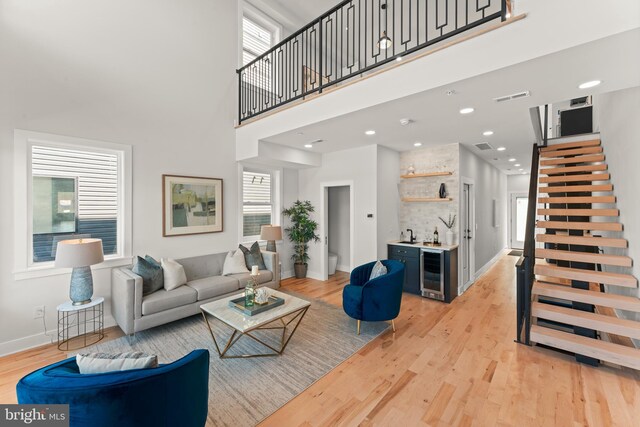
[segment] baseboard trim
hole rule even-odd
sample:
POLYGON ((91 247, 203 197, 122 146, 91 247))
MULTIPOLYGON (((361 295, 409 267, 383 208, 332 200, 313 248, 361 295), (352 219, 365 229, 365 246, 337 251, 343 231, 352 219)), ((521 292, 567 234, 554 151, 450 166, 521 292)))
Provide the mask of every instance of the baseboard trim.
MULTIPOLYGON (((44 332, 1 343, 0 344, 0 357, 9 355, 34 348, 52 344, 50 337, 54 337, 54 344, 56 343, 55 338, 57 335, 57 330, 47 330, 48 337, 44 332)), ((104 324, 105 329, 117 325, 114 318, 110 315, 105 315, 104 324)))
POLYGON ((293 277, 294 277, 294 273, 292 270, 288 270, 286 271, 282 271, 281 274, 281 279, 287 279, 293 277))
POLYGON ((478 270, 475 273, 472 281, 458 289, 458 294, 460 295, 465 292, 483 275, 504 255, 508 248, 503 248, 490 260, 482 267, 478 270))
POLYGON ((351 268, 347 265, 337 265, 336 270, 339 271, 346 272, 350 272, 351 270, 351 268))

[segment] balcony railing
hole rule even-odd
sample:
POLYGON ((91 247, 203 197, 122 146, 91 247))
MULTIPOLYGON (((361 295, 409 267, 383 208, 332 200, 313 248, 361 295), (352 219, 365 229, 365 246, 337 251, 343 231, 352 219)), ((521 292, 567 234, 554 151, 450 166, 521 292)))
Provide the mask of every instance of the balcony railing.
POLYGON ((296 100, 367 72, 402 57, 493 20, 506 20, 509 0, 348 0, 342 2, 237 71, 239 80, 239 123, 296 100))

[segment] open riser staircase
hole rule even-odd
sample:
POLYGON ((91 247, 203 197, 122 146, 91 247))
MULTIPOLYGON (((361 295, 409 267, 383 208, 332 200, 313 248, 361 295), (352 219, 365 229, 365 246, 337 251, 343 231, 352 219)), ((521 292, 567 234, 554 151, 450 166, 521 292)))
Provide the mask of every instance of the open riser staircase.
POLYGON ((617 221, 620 213, 616 205, 616 198, 601 141, 593 137, 587 139, 546 146, 538 149, 539 163, 535 212, 537 222, 535 234, 536 245, 531 263, 532 272, 526 296, 526 310, 528 330, 527 341, 573 353, 578 361, 594 365, 605 362, 640 370, 640 349, 634 348, 630 338, 640 339, 640 322, 619 318, 614 310, 640 312, 640 298, 607 292, 614 287, 638 288, 638 280, 630 273, 634 261, 626 256, 605 254, 603 248, 628 248, 628 242, 622 237, 623 225, 617 221), (610 267, 616 267, 617 272, 610 272, 610 267))

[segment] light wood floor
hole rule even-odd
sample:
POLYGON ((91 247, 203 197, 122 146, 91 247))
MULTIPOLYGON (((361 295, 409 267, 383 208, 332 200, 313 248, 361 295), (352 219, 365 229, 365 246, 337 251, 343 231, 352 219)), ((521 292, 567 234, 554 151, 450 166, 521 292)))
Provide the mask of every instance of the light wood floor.
MULTIPOLYGON (((397 332, 387 331, 263 422, 261 426, 334 426, 338 425, 439 426, 467 426, 476 425, 521 426, 555 425, 560 426, 637 426, 640 413, 640 376, 637 372, 606 367, 594 368, 577 364, 572 357, 549 350, 515 344, 515 257, 504 256, 496 265, 450 305, 409 295, 404 295, 401 313, 396 322, 397 332)), ((66 357, 54 345, 0 358, 0 403, 15 403, 15 384, 20 377, 35 369, 66 357)), ((328 282, 288 279, 283 282, 284 288, 337 305, 341 305, 341 291, 349 276, 339 273, 328 282)), ((119 330, 112 329, 106 340, 120 335, 119 330)))

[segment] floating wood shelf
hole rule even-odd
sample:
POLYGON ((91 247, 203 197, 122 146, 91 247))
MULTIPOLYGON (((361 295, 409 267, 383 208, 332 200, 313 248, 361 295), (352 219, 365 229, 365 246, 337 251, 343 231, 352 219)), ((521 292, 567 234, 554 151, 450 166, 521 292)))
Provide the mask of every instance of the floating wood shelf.
POLYGON ((443 176, 447 176, 452 175, 453 172, 449 171, 445 171, 443 172, 433 172, 423 173, 409 174, 401 175, 401 178, 417 178, 430 177, 443 176))
POLYGON ((452 198, 408 198, 406 197, 401 199, 404 202, 448 202, 452 201, 452 198))

